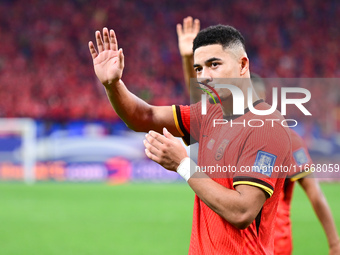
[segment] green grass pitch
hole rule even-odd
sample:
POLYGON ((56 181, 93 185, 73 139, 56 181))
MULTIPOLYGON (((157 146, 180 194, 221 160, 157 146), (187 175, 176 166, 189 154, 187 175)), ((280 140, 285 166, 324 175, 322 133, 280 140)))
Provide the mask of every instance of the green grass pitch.
MULTIPOLYGON (((12 255, 17 254, 33 255, 40 254, 48 255, 57 254, 69 255, 104 254, 126 255, 133 254, 187 254, 190 237, 193 202, 194 194, 186 184, 132 184, 113 186, 98 184, 41 183, 32 186, 16 183, 0 183, 0 190, 0 230, 0 254, 12 255)), ((327 242, 321 227, 308 201, 301 188, 296 187, 292 208, 294 247, 294 254, 327 254, 327 242)), ((332 209, 338 229, 340 231, 340 205, 338 197, 340 190, 340 184, 322 184, 322 188, 332 209)))
MULTIPOLYGON (((308 254, 328 254, 328 245, 326 236, 321 225, 318 220, 308 199, 300 185, 296 184, 294 192, 291 213, 293 237, 293 255, 308 254)), ((320 186, 327 200, 332 212, 339 235, 340 233, 340 201, 339 197, 340 191, 340 183, 321 183, 320 186)))

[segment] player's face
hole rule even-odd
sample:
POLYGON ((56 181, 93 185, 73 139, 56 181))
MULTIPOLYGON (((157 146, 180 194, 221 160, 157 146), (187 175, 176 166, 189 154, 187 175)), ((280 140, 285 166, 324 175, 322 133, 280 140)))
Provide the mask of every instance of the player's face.
MULTIPOLYGON (((241 68, 240 63, 236 56, 229 50, 224 50, 221 44, 212 44, 214 45, 203 46, 196 49, 194 55, 194 69, 197 74, 197 78, 199 82, 206 83, 214 88, 214 84, 224 83, 230 79, 235 78, 240 78, 240 72, 241 68)), ((227 89, 216 89, 222 101, 229 97, 232 93, 227 89)), ((207 87, 204 88, 207 89, 207 87)))

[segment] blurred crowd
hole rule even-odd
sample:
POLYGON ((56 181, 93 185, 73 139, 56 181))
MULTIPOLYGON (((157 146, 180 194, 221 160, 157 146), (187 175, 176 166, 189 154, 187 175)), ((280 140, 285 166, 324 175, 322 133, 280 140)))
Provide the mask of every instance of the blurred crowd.
MULTIPOLYGON (((337 44, 340 40, 340 3, 335 0, 289 0, 279 3, 274 1, 258 0, 236 0, 228 1, 206 0, 186 1, 174 0, 170 1, 144 0, 135 1, 123 0, 106 1, 102 0, 2 0, 0 7, 0 32, 1 36, 0 55, 0 117, 31 117, 41 120, 63 121, 72 120, 99 120, 116 121, 117 117, 107 100, 104 89, 97 80, 93 70, 92 60, 88 50, 88 41, 94 40, 94 32, 104 27, 113 28, 118 38, 119 47, 124 48, 125 62, 123 80, 131 91, 152 104, 163 105, 189 103, 188 96, 184 86, 181 61, 177 45, 176 24, 182 22, 183 18, 189 15, 200 19, 202 28, 219 23, 233 25, 244 34, 252 71, 264 77, 292 77, 296 78, 311 77, 327 78, 340 76, 340 48, 337 44)), ((318 86, 313 86, 315 93, 324 93, 318 86)), ((327 102, 322 109, 315 109, 321 114, 328 107, 327 102)))

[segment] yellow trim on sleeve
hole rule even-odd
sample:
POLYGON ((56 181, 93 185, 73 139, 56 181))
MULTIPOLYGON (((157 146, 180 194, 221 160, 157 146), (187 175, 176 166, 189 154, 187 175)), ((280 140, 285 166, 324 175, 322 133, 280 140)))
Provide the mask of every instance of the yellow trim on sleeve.
POLYGON ((289 179, 292 181, 293 182, 305 177, 306 176, 312 173, 314 171, 311 171, 315 169, 313 168, 309 168, 311 169, 306 169, 305 171, 300 173, 296 175, 289 179))
POLYGON ((266 187, 266 186, 255 182, 247 181, 238 181, 233 183, 233 186, 245 184, 245 185, 249 185, 261 188, 262 189, 269 194, 270 198, 273 194, 273 190, 268 187, 266 187))
POLYGON ((172 105, 173 115, 176 127, 181 136, 184 137, 184 135, 179 125, 178 121, 178 117, 176 111, 176 106, 174 105, 172 105))

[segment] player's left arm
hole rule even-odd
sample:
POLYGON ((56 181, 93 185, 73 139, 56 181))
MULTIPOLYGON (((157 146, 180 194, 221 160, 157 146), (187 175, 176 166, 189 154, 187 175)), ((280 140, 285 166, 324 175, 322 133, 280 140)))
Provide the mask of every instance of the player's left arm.
MULTIPOLYGON (((196 171, 188 181, 189 185, 202 201, 214 211, 234 226, 240 229, 244 229, 250 225, 259 213, 266 200, 269 195, 261 189, 257 187, 248 185, 237 185, 234 190, 225 187, 219 184, 210 178, 204 173, 196 171)), ((146 140, 144 140, 145 150, 146 155, 151 159, 169 170, 176 171, 182 160, 188 157, 185 149, 181 144, 179 140, 174 137, 165 129, 163 130, 164 136, 151 130, 146 136, 146 140)))
POLYGON ((340 242, 339 238, 334 221, 330 208, 324 195, 319 185, 317 180, 312 177, 310 178, 303 178, 298 180, 300 185, 301 185, 309 199, 318 218, 321 223, 324 230, 326 234, 329 246, 329 255, 340 255, 340 242))

